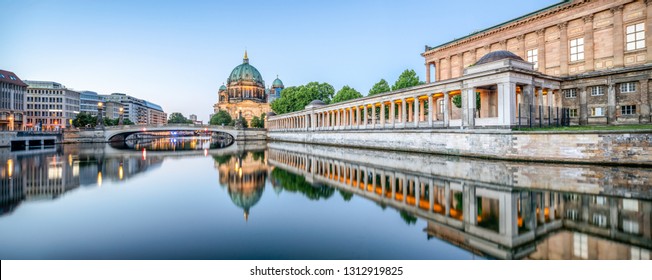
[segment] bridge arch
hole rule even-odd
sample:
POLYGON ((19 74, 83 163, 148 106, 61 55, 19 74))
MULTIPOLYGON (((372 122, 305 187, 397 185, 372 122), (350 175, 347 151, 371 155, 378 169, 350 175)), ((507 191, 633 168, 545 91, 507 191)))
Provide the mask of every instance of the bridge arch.
POLYGON ((128 136, 132 134, 146 132, 178 131, 197 131, 216 132, 225 133, 231 136, 236 141, 239 132, 232 127, 228 127, 208 125, 178 124, 174 124, 172 125, 130 125, 110 127, 105 129, 104 133, 104 137, 107 142, 118 141, 124 140, 128 136))

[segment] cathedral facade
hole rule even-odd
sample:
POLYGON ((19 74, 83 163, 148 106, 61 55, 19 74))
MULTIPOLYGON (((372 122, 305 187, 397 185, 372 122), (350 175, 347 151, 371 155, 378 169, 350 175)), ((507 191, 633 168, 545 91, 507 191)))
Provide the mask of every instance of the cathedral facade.
POLYGON ((233 119, 242 116, 249 124, 254 117, 271 111, 270 104, 274 99, 279 98, 284 87, 282 81, 277 77, 274 81, 269 89, 265 88, 265 83, 259 71, 249 63, 247 52, 245 51, 243 63, 235 67, 227 79, 226 85, 223 84, 219 89, 218 94, 218 101, 214 106, 214 114, 221 110, 228 112, 233 119))

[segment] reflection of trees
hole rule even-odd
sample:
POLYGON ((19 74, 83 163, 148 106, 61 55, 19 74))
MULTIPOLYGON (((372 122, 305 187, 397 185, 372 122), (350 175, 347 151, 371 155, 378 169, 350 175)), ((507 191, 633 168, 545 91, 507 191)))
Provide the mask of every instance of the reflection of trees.
POLYGON ((353 193, 340 189, 339 192, 342 197, 345 201, 350 201, 354 195, 353 194, 353 193))
POLYGON ((303 176, 297 175, 281 169, 276 167, 272 172, 271 176, 277 180, 282 185, 284 190, 291 192, 296 192, 300 193, 304 195, 311 200, 327 199, 331 197, 334 193, 335 189, 326 185, 314 186, 307 182, 303 176))
POLYGON ((416 223, 417 219, 416 217, 412 215, 405 211, 401 210, 400 213, 401 218, 405 221, 405 223, 409 225, 414 224, 416 223))

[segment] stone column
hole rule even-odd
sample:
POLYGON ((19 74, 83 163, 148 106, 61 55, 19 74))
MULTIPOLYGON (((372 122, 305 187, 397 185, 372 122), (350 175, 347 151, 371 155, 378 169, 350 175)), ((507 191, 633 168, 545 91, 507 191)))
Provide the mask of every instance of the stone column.
POLYGON ((579 124, 582 125, 587 125, 588 123, 588 116, 587 95, 587 87, 584 86, 579 88, 579 111, 580 115, 579 124))
MULTIPOLYGON (((537 106, 535 109, 537 113, 536 115, 540 118, 543 118, 543 114, 548 110, 542 106, 544 106, 543 92, 543 88, 541 86, 537 91, 537 106), (543 108, 539 109, 539 106, 543 108), (538 114, 542 113, 541 114, 541 115, 538 114)), ((543 122, 543 120, 540 121, 543 122)))
POLYGON ((356 105, 356 114, 355 119, 356 117, 356 124, 358 129, 360 129, 362 127, 361 124, 361 117, 360 106, 358 105, 356 105))
POLYGON ((426 83, 430 83, 431 82, 430 79, 430 63, 428 62, 425 63, 426 69, 426 83))
POLYGON ((448 79, 451 79, 452 77, 452 67, 453 69, 452 62, 452 56, 448 56, 447 60, 448 62, 448 79))
POLYGON ((534 88, 533 85, 525 85, 524 87, 523 85, 523 90, 521 94, 523 101, 522 103, 525 109, 520 112, 526 114, 525 118, 527 121, 526 125, 532 123, 533 125, 534 119, 536 115, 536 108, 534 108, 533 103, 534 103, 533 92, 534 88))
POLYGON ((349 107, 349 128, 352 129, 353 129, 354 123, 354 114, 353 107, 349 107))
POLYGON ((594 70, 594 52, 593 33, 594 35, 593 28, 593 14, 583 16, 584 22, 584 49, 585 69, 586 73, 594 70))
POLYGON ((430 127, 434 126, 433 125, 434 109, 435 105, 433 102, 434 101, 433 94, 428 93, 428 126, 430 127))
POLYGON ((403 125, 403 127, 405 127, 407 123, 407 119, 406 104, 406 100, 405 98, 401 98, 401 121, 403 125))
POLYGON ((376 107, 375 103, 372 103, 371 114, 371 116, 372 128, 376 128, 376 107))
POLYGON ((439 80, 438 69, 439 67, 438 66, 434 61, 432 64, 435 68, 433 80, 435 82, 439 81, 438 78, 439 80))
POLYGON ((424 121, 425 121, 425 99, 424 101, 420 101, 419 99, 419 122, 424 121))
POLYGON ((640 111, 640 123, 649 123, 651 122, 650 115, 650 111, 649 88, 649 81, 647 77, 644 79, 639 81, 640 87, 641 108, 640 111))
POLYGON ((468 88, 466 89, 462 89, 462 118, 463 126, 466 126, 473 129, 475 123, 476 99, 476 94, 474 88, 468 88))
POLYGON ((366 128, 367 126, 367 106, 365 103, 363 106, 363 116, 362 114, 363 122, 363 128, 366 128))
POLYGON ((383 101, 381 101, 380 112, 380 124, 381 128, 384 128, 385 124, 385 102, 383 101))
POLYGON ((449 127, 450 115, 450 106, 449 108, 450 98, 449 93, 448 91, 444 91, 444 102, 443 115, 444 127, 449 127))
POLYGON ((540 73, 545 73, 546 62, 545 49, 545 29, 541 29, 536 31, 537 37, 537 45, 538 65, 538 69, 534 69, 537 71, 542 72, 540 73))
POLYGON ((390 115, 389 120, 393 128, 394 126, 395 128, 395 104, 394 100, 390 100, 390 109, 389 107, 390 115))
POLYGON ((413 114, 414 127, 418 127, 419 121, 419 112, 420 102, 418 98, 418 96, 413 96, 414 100, 413 104, 414 108, 414 116, 413 114))
POLYGON ((568 43, 567 28, 567 22, 562 22, 557 25, 560 31, 560 44, 559 48, 560 52, 559 51, 560 59, 560 74, 563 76, 568 75, 569 47, 568 43))
MULTIPOLYGON (((623 10, 623 5, 619 5, 610 9, 613 15, 613 52, 614 56, 613 67, 624 67, 624 39, 623 16, 622 12, 623 10)), ((646 40, 650 40, 650 38, 646 38, 646 40)))
POLYGON ((406 104, 407 108, 407 113, 406 124, 413 121, 414 113, 414 100, 412 105, 406 104))

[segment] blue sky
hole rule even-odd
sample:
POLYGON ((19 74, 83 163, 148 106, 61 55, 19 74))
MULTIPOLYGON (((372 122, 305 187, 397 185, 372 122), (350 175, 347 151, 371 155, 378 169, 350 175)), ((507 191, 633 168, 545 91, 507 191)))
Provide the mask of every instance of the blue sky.
POLYGON ((328 82, 337 90, 346 84, 365 94, 382 77, 392 84, 404 69, 414 69, 423 81, 425 77, 424 59, 420 56, 426 44, 434 46, 559 2, 555 0, 528 1, 516 0, 470 1, 250 1, 66 1, 0 0, 3 15, 0 19, 0 69, 13 71, 22 79, 55 81, 77 90, 92 90, 102 94, 122 92, 159 104, 169 113, 197 114, 199 118, 206 121, 217 98, 217 91, 234 67, 241 63, 244 50, 248 50, 250 63, 260 71, 269 86, 277 74, 286 86, 299 85, 313 81, 328 82))

